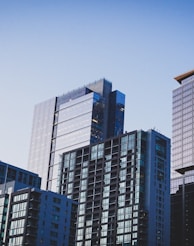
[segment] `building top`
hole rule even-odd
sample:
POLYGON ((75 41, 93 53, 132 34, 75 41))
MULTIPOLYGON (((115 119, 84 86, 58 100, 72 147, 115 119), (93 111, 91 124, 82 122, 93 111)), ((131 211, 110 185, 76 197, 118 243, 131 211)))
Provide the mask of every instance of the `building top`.
MULTIPOLYGON (((19 184, 20 188, 23 183, 26 186, 33 186, 39 188, 40 188, 41 180, 41 179, 38 174, 35 173, 18 167, 10 165, 10 164, 0 161, 0 185, 3 184, 5 184, 11 181, 16 181, 17 183, 17 187, 19 184)), ((0 189, 1 191, 1 187, 0 189)))
POLYGON ((92 92, 93 92, 97 93, 103 97, 105 97, 111 93, 112 91, 112 83, 104 78, 103 78, 96 81, 83 86, 76 89, 70 91, 66 93, 59 96, 54 97, 50 99, 48 99, 42 102, 37 104, 36 106, 38 106, 43 103, 47 102, 51 100, 53 101, 57 100, 57 109, 59 109, 59 105, 63 104, 71 100, 73 100, 83 96, 92 92))
POLYGON ((187 78, 193 75, 194 75, 194 70, 190 70, 192 71, 189 71, 174 78, 176 80, 178 80, 176 81, 180 84, 182 84, 182 81, 187 78))
MULTIPOLYGON (((15 170, 15 174, 16 172, 27 173, 25 174, 29 175, 39 178, 39 175, 38 174, 27 170, 16 166, 12 165, 8 163, 6 163, 2 161, 0 161, 0 165, 1 169, 0 170, 1 170, 1 174, 3 174, 3 172, 6 168, 7 169, 6 171, 10 170, 8 169, 13 170, 15 170)), ((13 181, 14 179, 14 175, 12 175, 13 181)))

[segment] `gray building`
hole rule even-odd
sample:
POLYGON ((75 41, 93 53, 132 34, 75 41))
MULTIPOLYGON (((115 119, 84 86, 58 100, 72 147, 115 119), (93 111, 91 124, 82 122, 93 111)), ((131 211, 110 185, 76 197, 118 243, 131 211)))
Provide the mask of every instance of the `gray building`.
POLYGON ((87 145, 101 141, 109 137, 116 136, 123 133, 124 117, 125 95, 118 91, 112 91, 112 84, 104 79, 98 81, 60 96, 41 103, 35 106, 33 123, 31 141, 29 156, 28 169, 40 175, 42 179, 42 189, 57 191, 58 181, 60 156, 65 152, 87 145))
POLYGON ((100 143, 83 147, 66 152, 62 155, 60 172, 61 174, 59 192, 78 202, 77 232, 76 241, 76 246, 92 246, 96 245, 107 246, 107 245, 130 246, 170 246, 170 140, 156 131, 151 130, 146 132, 142 131, 135 131, 116 137, 108 139, 100 143))

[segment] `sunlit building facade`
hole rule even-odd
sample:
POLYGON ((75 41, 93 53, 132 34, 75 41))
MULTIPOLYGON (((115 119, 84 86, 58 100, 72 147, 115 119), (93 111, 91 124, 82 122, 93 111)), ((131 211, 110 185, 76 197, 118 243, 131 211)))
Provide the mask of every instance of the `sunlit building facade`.
POLYGON ((117 136, 123 132, 124 118, 125 95, 118 91, 112 91, 112 84, 104 79, 100 80, 83 87, 70 92, 61 96, 53 98, 45 102, 39 104, 35 106, 31 142, 29 156, 28 169, 39 174, 42 178, 42 188, 49 190, 56 191, 58 186, 59 166, 60 158, 61 154, 70 150, 94 143, 96 143, 110 137, 117 136))
POLYGON ((112 245, 148 246, 152 245, 157 246, 170 246, 170 140, 154 130, 146 131, 135 131, 111 138, 97 144, 90 145, 67 152, 62 155, 61 163, 59 192, 78 202, 78 209, 76 237, 76 246, 88 246, 99 245, 103 246, 112 245))
POLYGON ((175 78, 180 85, 177 89, 173 90, 173 115, 172 119, 173 123, 172 130, 172 172, 172 178, 178 177, 187 172, 194 173, 194 114, 194 70, 191 71, 180 75, 175 78))
POLYGON ((194 245, 194 240, 193 233, 194 223, 193 208, 194 202, 193 198, 194 192, 194 109, 194 70, 189 71, 174 78, 179 83, 179 87, 173 91, 173 118, 172 148, 171 189, 171 246, 190 246, 194 245))

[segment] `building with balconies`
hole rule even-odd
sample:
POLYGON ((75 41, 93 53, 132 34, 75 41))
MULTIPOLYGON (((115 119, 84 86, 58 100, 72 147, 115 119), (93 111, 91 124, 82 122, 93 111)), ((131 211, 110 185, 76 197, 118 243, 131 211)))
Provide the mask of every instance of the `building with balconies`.
POLYGON ((5 245, 18 245, 41 246, 55 245, 58 246, 75 246, 75 228, 77 203, 70 199, 65 196, 48 191, 43 191, 38 189, 32 188, 25 188, 11 194, 11 201, 9 206, 9 210, 7 230, 5 245))
POLYGON ((61 246, 65 245, 74 246, 75 244, 75 228, 77 203, 63 195, 58 194, 53 192, 40 190, 41 179, 38 175, 20 168, 1 162, 0 163, 0 245, 13 246, 19 245, 44 246, 53 245, 61 246))

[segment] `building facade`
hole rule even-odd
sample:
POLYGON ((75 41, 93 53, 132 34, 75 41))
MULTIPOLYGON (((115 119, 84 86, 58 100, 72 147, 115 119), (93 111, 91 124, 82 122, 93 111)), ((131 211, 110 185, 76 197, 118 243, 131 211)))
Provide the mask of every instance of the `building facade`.
POLYGON ((194 103, 194 70, 175 77, 176 80, 180 85, 177 89, 173 90, 173 114, 172 121, 173 119, 172 132, 172 178, 179 177, 186 172, 193 173, 194 167, 194 125, 194 115, 193 111, 194 103))
POLYGON ((14 191, 20 188, 27 187, 25 186, 31 187, 40 188, 41 183, 41 179, 38 175, 38 174, 22 169, 4 162, 0 161, 0 194, 9 193, 10 193, 14 191), (10 192, 9 191, 9 186, 6 184, 12 181, 16 181, 16 182, 15 186, 12 186, 10 188, 10 192), (14 187, 14 190, 12 188, 14 187))
POLYGON ((171 246, 190 246, 194 245, 193 228, 194 223, 193 210, 194 179, 194 107, 194 69, 188 72, 175 77, 175 80, 179 83, 179 87, 173 91, 173 124, 172 131, 173 129, 172 138, 172 164, 171 173, 172 177, 171 182, 171 246))
POLYGON ((41 182, 41 178, 36 174, 25 170, 6 163, 0 161, 0 245, 5 245, 6 236, 8 221, 8 214, 11 194, 16 191, 27 187, 31 187, 40 188, 41 182))
POLYGON ((194 245, 194 215, 193 211, 194 205, 194 175, 192 174, 187 174, 180 177, 175 178, 172 180, 171 197, 171 246, 190 246, 194 245))
POLYGON ((50 191, 43 191, 38 189, 32 188, 26 188, 13 193, 12 192, 9 209, 6 238, 5 241, 5 245, 10 246, 18 246, 22 245, 37 246, 75 246, 75 228, 76 214, 77 204, 73 200, 69 199, 65 196, 60 195, 50 191))
POLYGON ((78 210, 76 236, 76 246, 82 246, 113 245, 148 246, 152 245, 157 246, 169 246, 170 240, 170 140, 164 136, 152 130, 146 132, 142 131, 136 131, 108 139, 100 143, 83 147, 64 153, 61 160, 61 175, 59 188, 59 192, 78 202, 78 210))
POLYGON ((39 104, 35 106, 30 149, 29 158, 28 169, 39 174, 42 178, 42 189, 57 191, 58 181, 60 156, 65 152, 87 145, 98 142, 110 137, 123 133, 124 117, 125 95, 118 91, 112 91, 112 84, 104 79, 98 81, 58 97, 53 98, 45 102, 39 104))
POLYGON ((38 175, 20 168, 1 162, 0 163, 0 239, 0 245, 13 246, 21 246, 25 245, 38 246, 49 246, 47 245, 56 246, 75 246, 75 227, 77 207, 77 203, 63 195, 58 194, 53 192, 40 190, 41 179, 38 175))

